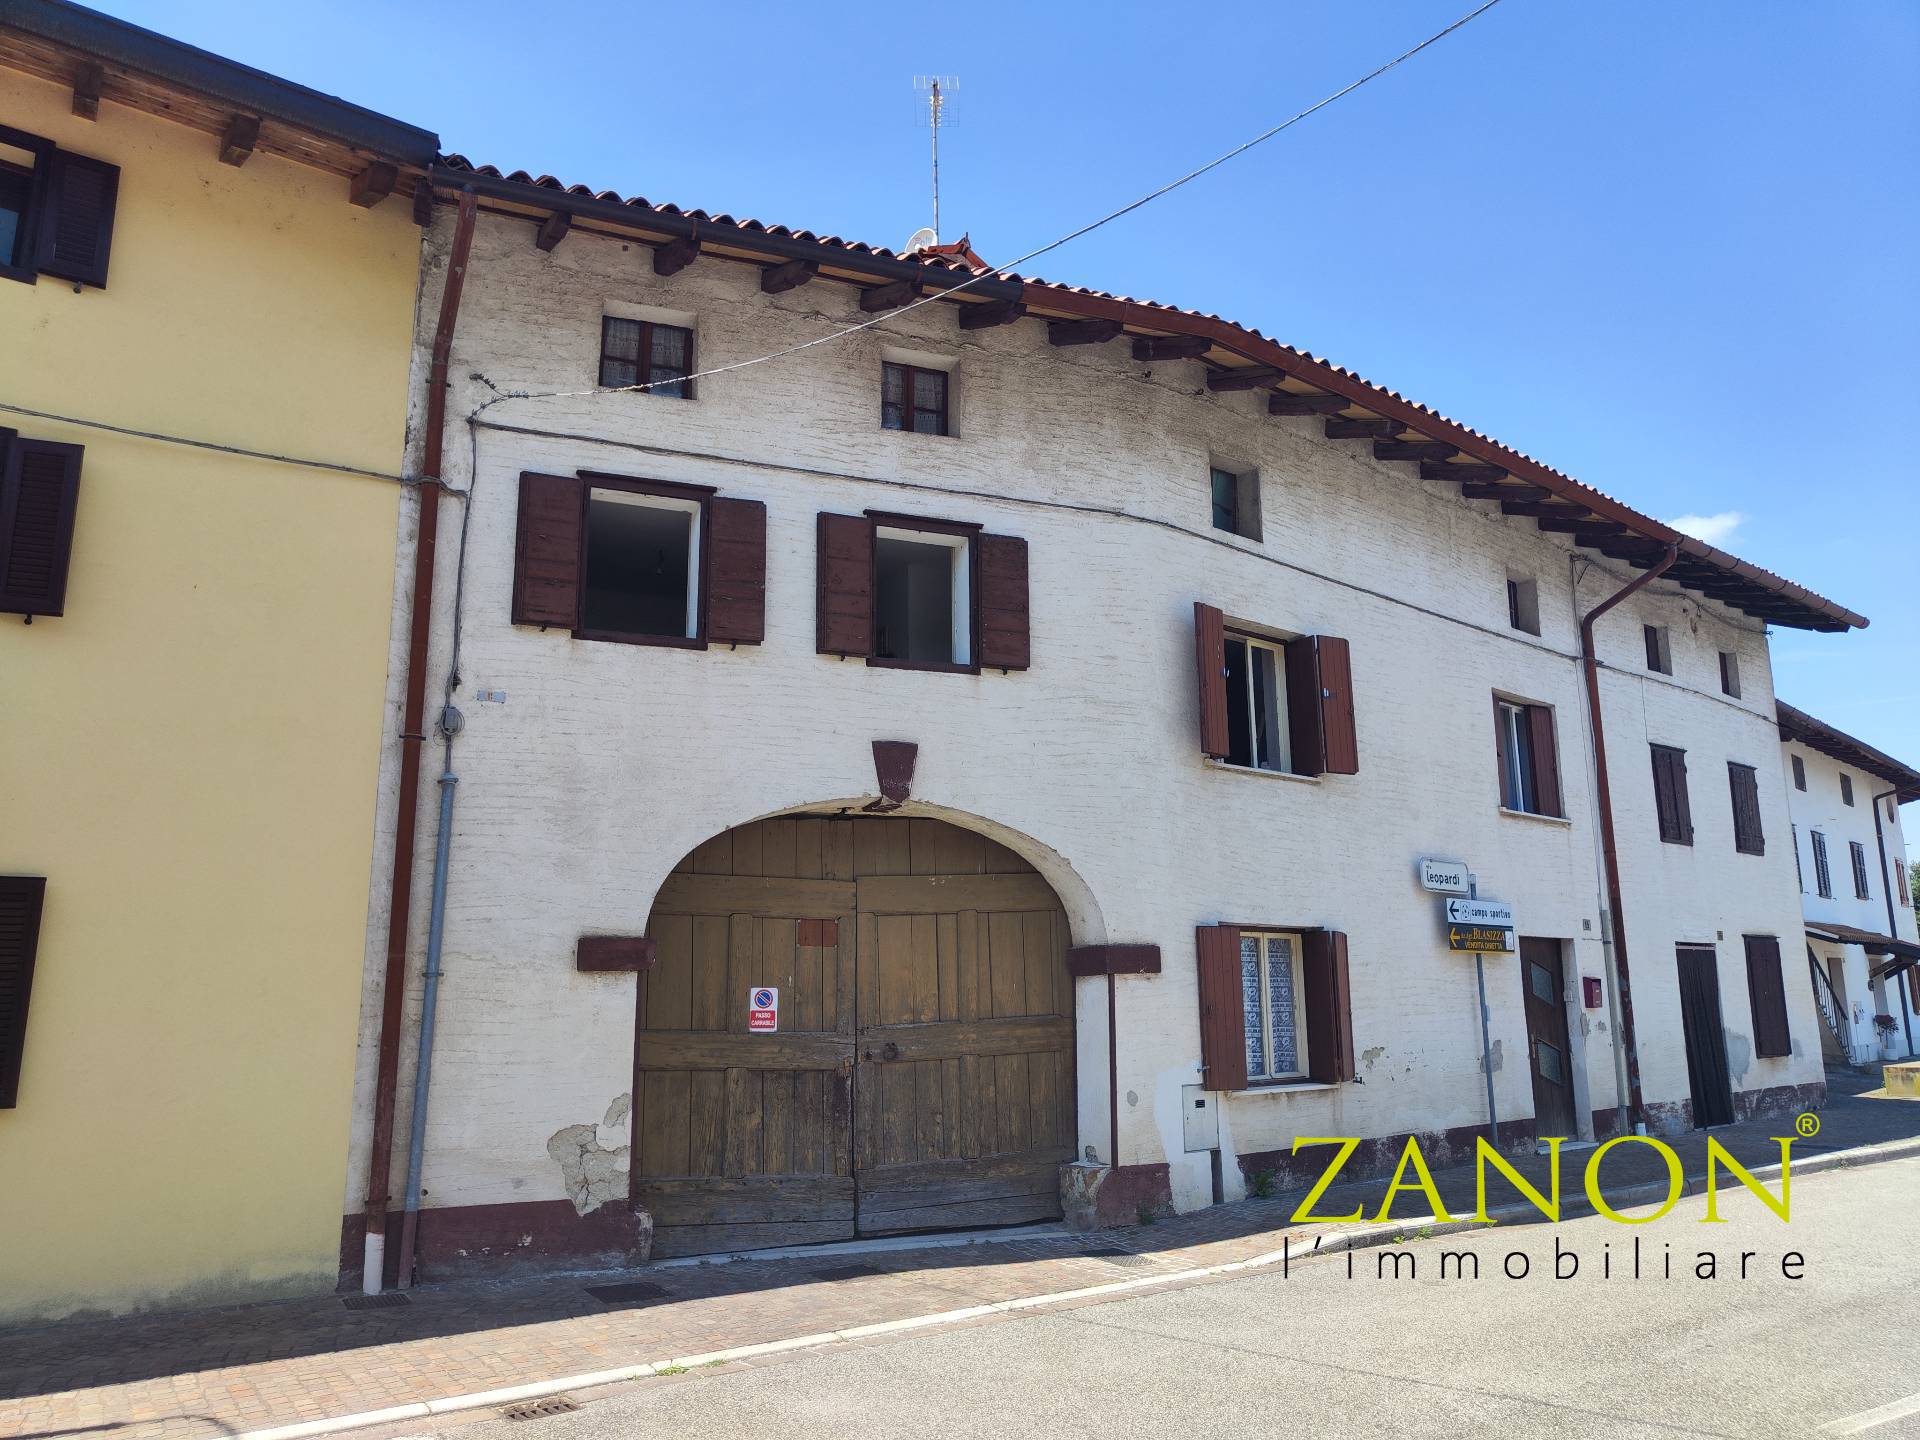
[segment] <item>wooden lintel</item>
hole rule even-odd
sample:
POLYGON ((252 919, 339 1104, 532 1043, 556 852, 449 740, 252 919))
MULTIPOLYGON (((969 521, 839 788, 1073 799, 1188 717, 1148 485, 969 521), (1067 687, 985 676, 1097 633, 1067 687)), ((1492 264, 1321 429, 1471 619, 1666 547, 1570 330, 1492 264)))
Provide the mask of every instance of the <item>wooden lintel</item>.
POLYGON ((1119 320, 1092 319, 1079 321, 1054 320, 1049 323, 1048 332, 1049 343, 1054 346, 1068 346, 1102 344, 1112 340, 1122 332, 1123 326, 1119 320))
POLYGON ((569 232, 571 222, 570 217, 566 212, 556 211, 546 217, 539 226, 535 238, 536 247, 543 252, 552 252, 569 232))
POLYGON ((1454 447, 1440 442, 1374 439, 1373 452, 1376 459, 1383 460, 1432 462, 1445 460, 1457 452, 1454 447))
POLYGON ((433 215, 433 196, 431 184, 423 178, 414 185, 412 197, 412 219, 417 226, 424 228, 431 227, 433 215))
POLYGON ((1024 317, 1027 312, 1024 303, 1011 301, 963 302, 958 311, 958 324, 962 330, 974 330, 992 328, 1012 323, 1024 317))
POLYGON ((1325 435, 1334 439, 1393 438, 1405 427, 1399 422, 1385 419, 1350 419, 1337 417, 1328 419, 1325 423, 1325 435))
POLYGON ((72 114, 87 120, 97 120, 99 103, 104 75, 102 68, 97 62, 88 62, 81 65, 75 73, 72 97, 72 114))
POLYGON ((353 177, 350 182, 349 203, 362 208, 370 208, 391 194, 398 180, 398 173, 395 166, 386 162, 374 162, 353 177))
POLYGON ((1176 336, 1136 337, 1132 343, 1132 356, 1135 361, 1157 361, 1200 358, 1212 348, 1212 342, 1203 336, 1177 335, 1176 336))
POLYGON ((771 295, 785 293, 808 283, 818 276, 819 266, 815 261, 797 259, 770 267, 762 271, 760 286, 762 292, 771 295))
POLYGON ((700 253, 699 242, 691 237, 684 237, 666 243, 655 248, 652 263, 655 274, 663 277, 672 276, 693 263, 700 253))
POLYGON ((1269 386, 1285 377, 1283 371, 1270 367, 1253 368, 1216 371, 1209 374, 1207 383, 1210 391, 1219 392, 1237 392, 1269 386))
POLYGON ((257 115, 236 114, 231 116, 223 131, 219 144, 218 157, 220 163, 235 167, 243 166, 253 153, 259 138, 261 121, 257 115))
POLYGON ((909 304, 921 296, 923 289, 921 282, 911 279, 904 279, 865 289, 860 293, 859 304, 864 313, 881 313, 897 309, 909 304))
POLYGON ((1424 462, 1419 466, 1421 479, 1456 482, 1496 483, 1506 478, 1508 472, 1494 466, 1471 464, 1458 464, 1443 462, 1424 462))
POLYGON ((1345 409, 1352 403, 1342 396, 1321 393, 1305 394, 1275 390, 1268 395, 1268 411, 1270 415, 1287 416, 1331 415, 1345 409))

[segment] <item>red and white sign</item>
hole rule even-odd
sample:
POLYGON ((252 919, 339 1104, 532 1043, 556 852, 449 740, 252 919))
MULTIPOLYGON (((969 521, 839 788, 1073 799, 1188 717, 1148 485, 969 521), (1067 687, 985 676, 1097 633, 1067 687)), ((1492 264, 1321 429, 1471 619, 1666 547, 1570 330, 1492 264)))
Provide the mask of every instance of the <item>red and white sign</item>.
POLYGON ((749 1010, 747 1030, 751 1033, 776 1033, 778 1026, 778 989, 773 987, 756 987, 749 992, 749 1010))

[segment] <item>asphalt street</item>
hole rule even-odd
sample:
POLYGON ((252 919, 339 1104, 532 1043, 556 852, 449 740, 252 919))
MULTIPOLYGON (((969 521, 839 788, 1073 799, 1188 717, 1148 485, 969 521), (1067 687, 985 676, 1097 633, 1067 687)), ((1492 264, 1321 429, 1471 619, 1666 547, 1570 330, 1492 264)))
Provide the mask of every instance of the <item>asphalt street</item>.
POLYGON ((1029 1313, 741 1368, 648 1379, 586 1403, 575 1413, 514 1422, 491 1412, 447 1425, 462 1440, 626 1440, 632 1437, 778 1436, 790 1440, 883 1436, 1421 1436, 1920 1436, 1920 1159, 1804 1176, 1794 1186, 1788 1223, 1743 1191, 1722 1195, 1723 1223, 1703 1223, 1705 1196, 1683 1200, 1665 1217, 1632 1227, 1602 1218, 1409 1240, 1401 1249, 1319 1257, 1291 1267, 1062 1310, 1029 1313), (1714 1256, 1714 1277, 1700 1279, 1701 1251, 1714 1256))

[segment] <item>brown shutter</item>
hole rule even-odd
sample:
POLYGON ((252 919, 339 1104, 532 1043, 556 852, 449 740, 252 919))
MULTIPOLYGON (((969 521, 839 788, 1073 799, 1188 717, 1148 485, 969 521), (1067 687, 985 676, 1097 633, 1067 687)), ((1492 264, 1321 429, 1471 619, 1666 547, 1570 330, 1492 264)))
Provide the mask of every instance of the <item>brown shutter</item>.
POLYGON ((525 472, 521 473, 512 613, 512 623, 576 629, 580 622, 585 483, 578 478, 525 472))
POLYGON ((25 1041, 28 1008, 45 887, 44 877, 0 876, 0 1109, 15 1108, 25 1041))
POLYGON ((1759 855, 1766 853, 1760 816, 1756 773, 1755 768, 1729 761, 1729 775, 1736 845, 1738 852, 1759 855))
POLYGON ((119 172, 118 166, 56 149, 47 159, 44 198, 37 237, 35 263, 41 272, 101 288, 106 284, 119 172))
POLYGON ((1525 713, 1529 728, 1534 786, 1538 813, 1559 817, 1564 815, 1558 768, 1553 710, 1545 706, 1526 706, 1525 713))
POLYGON ((1309 1078, 1333 1084, 1352 1081, 1356 1075, 1351 1025, 1347 938, 1343 932, 1316 929, 1303 932, 1303 1004, 1307 1034, 1309 1078))
POLYGON ((15 437, 0 458, 0 612, 47 616, 63 614, 83 449, 78 446, 15 437))
POLYGON ((1203 755, 1218 759, 1226 759, 1230 749, 1225 676, 1225 641, 1223 612, 1217 608, 1195 601, 1194 619, 1201 746, 1203 755))
POLYGON ((1684 752, 1676 748, 1654 744, 1651 748, 1657 815, 1661 840, 1672 843, 1692 844, 1693 836, 1687 792, 1684 752))
POLYGON ((766 507, 759 501, 716 497, 707 503, 708 527, 706 605, 708 641, 716 643, 759 644, 764 638, 766 568, 766 507))
POLYGON ((1492 697, 1496 744, 1496 761, 1501 807, 1508 810, 1516 809, 1518 798, 1511 793, 1508 778, 1507 750, 1508 738, 1501 697, 1496 693, 1492 697))
POLYGON ((818 519, 817 596, 817 653, 868 657, 872 652, 874 624, 873 593, 873 525, 867 517, 820 513, 818 519))
POLYGON ((1027 542, 1023 538, 981 533, 975 539, 978 570, 979 666, 1007 670, 1024 670, 1030 665, 1030 628, 1027 542))
POLYGON ((1312 637, 1317 656, 1324 750, 1322 768, 1325 773, 1356 774, 1358 769, 1357 741, 1349 645, 1344 638, 1323 635, 1312 637))
POLYGON ((1196 931, 1203 1085, 1209 1091, 1238 1091, 1248 1088, 1243 984, 1241 974, 1239 929, 1230 925, 1200 926, 1196 931))
POLYGON ((1236 534, 1256 542, 1263 538, 1260 479, 1258 470, 1250 470, 1236 475, 1236 534))
POLYGON ((1284 652, 1291 757, 1294 773, 1318 776, 1326 767, 1325 713, 1321 700, 1320 668, 1314 637, 1302 636, 1285 643, 1284 652))
POLYGON ((1683 750, 1673 749, 1670 753, 1672 795, 1678 832, 1684 843, 1691 845, 1694 840, 1694 832, 1691 820, 1685 754, 1683 750))
POLYGON ((1779 943, 1775 936, 1747 935, 1744 940, 1756 1054, 1763 1057, 1788 1056, 1792 1049, 1779 943))

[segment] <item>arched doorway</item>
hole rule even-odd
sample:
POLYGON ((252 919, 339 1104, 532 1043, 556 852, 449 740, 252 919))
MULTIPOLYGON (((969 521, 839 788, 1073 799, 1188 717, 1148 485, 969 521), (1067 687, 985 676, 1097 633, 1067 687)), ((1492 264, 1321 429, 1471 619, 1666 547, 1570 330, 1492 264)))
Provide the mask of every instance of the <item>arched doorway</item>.
POLYGON ((655 1255, 696 1254, 879 1234, 1052 1219, 1059 1215, 1058 1170, 1075 1152, 1073 990, 1065 959, 1070 937, 1060 898, 1029 863, 987 837, 935 818, 794 815, 756 821, 712 838, 687 855, 660 887, 647 928, 658 957, 639 982, 630 1176, 632 1201, 655 1219, 655 1255), (750 1029, 750 998, 757 989, 777 990, 777 1030, 750 1029))

